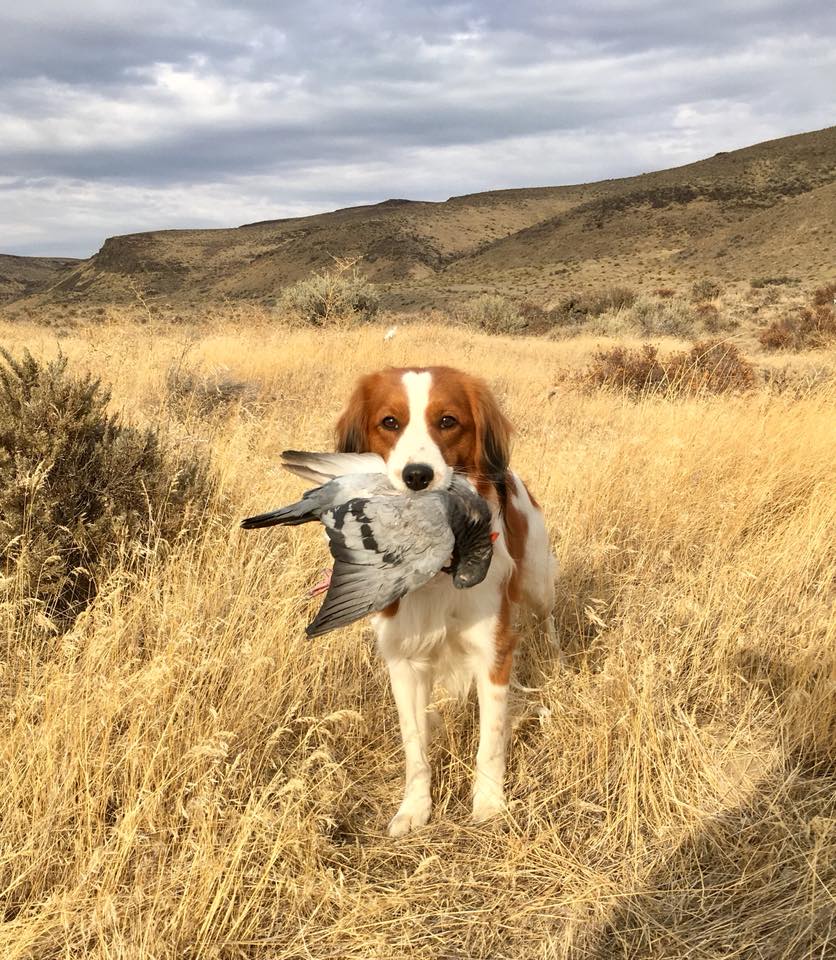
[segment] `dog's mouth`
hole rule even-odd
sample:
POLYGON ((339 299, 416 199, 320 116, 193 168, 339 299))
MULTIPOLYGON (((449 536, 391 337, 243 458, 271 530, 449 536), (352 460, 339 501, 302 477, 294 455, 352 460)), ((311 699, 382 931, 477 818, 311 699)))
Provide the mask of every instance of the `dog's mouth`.
POLYGON ((390 483, 399 493, 410 494, 414 493, 449 489, 456 472, 446 464, 443 470, 435 470, 432 478, 425 486, 418 489, 408 486, 403 478, 402 470, 390 470, 388 474, 390 483))

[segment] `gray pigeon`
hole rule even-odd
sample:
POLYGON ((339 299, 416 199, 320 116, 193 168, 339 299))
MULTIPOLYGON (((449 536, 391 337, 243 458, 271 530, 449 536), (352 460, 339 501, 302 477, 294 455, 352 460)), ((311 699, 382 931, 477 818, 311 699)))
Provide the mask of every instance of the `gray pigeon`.
POLYGON ((351 623, 370 613, 378 611, 425 584, 441 571, 451 573, 456 588, 468 588, 482 582, 488 571, 492 555, 491 513, 487 504, 462 477, 454 476, 449 489, 403 493, 394 489, 385 474, 385 461, 373 454, 319 454, 288 451, 283 454, 283 467, 321 485, 305 493, 300 501, 282 509, 245 519, 241 525, 245 530, 277 524, 294 525, 319 520, 324 524, 335 563, 325 601, 306 633, 310 638, 351 623))

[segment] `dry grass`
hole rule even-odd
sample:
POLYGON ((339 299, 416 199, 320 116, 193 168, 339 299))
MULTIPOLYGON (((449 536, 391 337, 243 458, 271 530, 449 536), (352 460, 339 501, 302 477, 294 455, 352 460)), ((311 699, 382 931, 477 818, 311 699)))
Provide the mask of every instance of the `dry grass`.
MULTIPOLYGON (((511 806, 504 821, 477 828, 466 822, 475 738, 473 703, 442 702, 443 730, 433 749, 437 807, 429 827, 400 842, 384 836, 401 788, 402 765, 394 707, 367 629, 359 626, 310 643, 301 632, 310 608, 303 594, 323 557, 321 538, 307 530, 247 535, 221 513, 165 560, 151 554, 141 577, 116 574, 72 630, 47 650, 33 647, 12 591, 3 597, 3 681, 0 882, 5 911, 0 953, 6 959, 226 958, 819 958, 833 955, 836 865, 836 774, 834 770, 836 518, 833 478, 835 398, 832 385, 805 393, 640 400, 574 390, 560 372, 587 363, 597 344, 589 337, 560 342, 491 338, 445 327, 409 327, 384 344, 380 327, 317 332, 258 326, 203 329, 192 351, 195 363, 262 386, 268 401, 255 412, 244 406, 222 419, 170 415, 164 380, 193 331, 149 325, 74 329, 61 342, 72 362, 114 382, 113 406, 136 421, 165 422, 206 445, 221 478, 221 494, 239 517, 295 496, 299 484, 276 470, 276 453, 285 446, 320 448, 356 373, 385 364, 456 360, 491 380, 518 429, 514 460, 544 505, 562 565, 557 613, 568 662, 562 669, 540 638, 523 629, 508 781, 511 806)), ((43 327, 5 326, 0 337, 6 347, 54 354, 55 333, 43 327)))

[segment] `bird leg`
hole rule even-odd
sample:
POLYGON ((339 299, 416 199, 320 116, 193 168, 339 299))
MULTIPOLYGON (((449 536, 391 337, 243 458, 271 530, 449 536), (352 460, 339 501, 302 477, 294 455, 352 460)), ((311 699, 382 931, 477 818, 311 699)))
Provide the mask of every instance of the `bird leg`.
POLYGON ((310 589, 307 592, 307 597, 313 597, 321 594, 327 591, 330 587, 333 570, 329 568, 321 571, 322 579, 310 589))

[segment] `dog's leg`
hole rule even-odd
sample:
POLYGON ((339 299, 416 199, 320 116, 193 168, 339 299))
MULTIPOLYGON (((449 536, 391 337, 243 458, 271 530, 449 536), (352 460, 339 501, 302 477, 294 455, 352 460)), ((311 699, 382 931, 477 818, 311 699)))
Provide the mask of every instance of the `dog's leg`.
POLYGON ((541 625, 549 642, 558 649, 561 662, 563 658, 560 650, 554 615, 555 601, 555 585, 554 581, 556 562, 553 556, 550 552, 546 557, 541 569, 537 571, 539 581, 537 585, 539 589, 529 601, 535 610, 541 625))
POLYGON ((503 618, 496 616, 468 631, 470 641, 477 652, 474 669, 479 705, 479 743, 476 760, 476 770, 473 788, 473 818, 477 821, 487 820, 502 812, 506 806, 504 786, 507 740, 507 702, 515 636, 503 618))
POLYGON ((388 829, 390 837, 400 837, 428 822, 431 810, 431 773, 428 758, 429 726, 428 707, 432 684, 432 675, 428 665, 402 658, 387 659, 392 689, 397 707, 405 757, 405 790, 402 802, 388 829))

